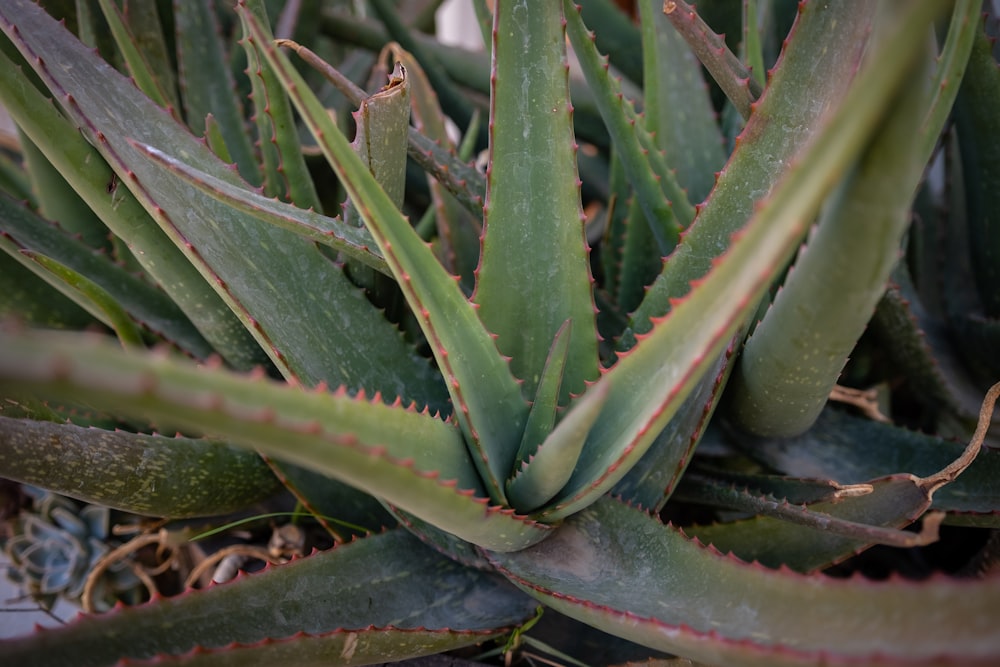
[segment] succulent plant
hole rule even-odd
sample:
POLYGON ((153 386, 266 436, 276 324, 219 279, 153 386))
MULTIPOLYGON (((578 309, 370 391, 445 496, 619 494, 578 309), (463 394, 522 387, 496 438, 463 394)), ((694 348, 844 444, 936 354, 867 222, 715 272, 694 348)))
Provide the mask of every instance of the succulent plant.
MULTIPOLYGON (((79 605, 88 575, 95 566, 117 543, 110 533, 110 510, 106 507, 86 504, 82 505, 59 495, 25 485, 22 490, 32 499, 32 507, 19 513, 12 536, 3 540, 2 546, 9 561, 6 573, 8 580, 25 590, 45 609, 51 609, 59 597, 79 605)), ((93 599, 97 609, 108 611, 119 599, 135 601, 142 587, 140 581, 123 561, 104 569, 96 585, 93 599)))
MULTIPOLYGON (((0 643, 0 656, 14 664, 104 664, 152 659, 169 664, 364 664, 437 653, 506 636, 535 621, 537 603, 570 619, 570 634, 530 629, 537 641, 601 644, 600 662, 674 654, 709 664, 995 664, 1000 658, 1000 579, 934 575, 923 581, 842 579, 818 573, 878 544, 910 550, 935 541, 953 551, 997 528, 999 454, 988 445, 997 380, 997 130, 1000 78, 978 2, 766 3, 704 3, 711 20, 743 27, 739 56, 685 2, 640 0, 635 24, 606 0, 496 0, 493 12, 474 1, 493 57, 447 49, 420 32, 432 2, 290 3, 280 13, 259 0, 240 0, 233 11, 195 2, 157 9, 139 2, 47 10, 27 0, 0 5, 0 97, 19 127, 23 150, 5 164, 0 210, 5 311, 19 318, 0 338, 0 475, 112 507, 172 518, 224 514, 287 487, 310 511, 371 529, 339 534, 335 548, 212 588, 79 619, 65 628, 0 643), (831 404, 838 380, 889 398, 881 424, 831 404), (567 36, 583 78, 570 78, 567 36), (370 95, 354 82, 382 72, 370 95), (446 117, 459 127, 461 147, 448 139, 446 117), (469 160, 487 148, 485 175, 469 160)), ((964 555, 988 570, 989 543, 964 555)))

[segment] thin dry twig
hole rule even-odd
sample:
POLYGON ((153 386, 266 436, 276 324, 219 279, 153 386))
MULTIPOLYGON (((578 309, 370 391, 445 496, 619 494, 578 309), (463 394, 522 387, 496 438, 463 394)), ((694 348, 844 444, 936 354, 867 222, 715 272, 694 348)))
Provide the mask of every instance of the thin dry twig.
POLYGON ((874 388, 863 390, 838 385, 834 386, 828 399, 851 405, 861 410, 864 415, 874 421, 882 423, 891 423, 891 419, 881 412, 878 401, 878 390, 874 388))
POLYGON ((933 494, 936 490, 951 482, 973 462, 980 451, 991 424, 993 414, 997 401, 1000 396, 1000 381, 987 391, 982 404, 976 429, 967 447, 957 459, 937 473, 921 479, 920 484, 929 494, 933 494))
POLYGON ((274 564, 281 562, 281 558, 272 557, 266 548, 250 545, 232 545, 213 553, 192 570, 184 584, 185 589, 192 587, 197 580, 211 568, 230 555, 240 555, 274 564))
MULTIPOLYGON (((91 614, 95 611, 93 595, 101 576, 111 565, 124 559, 147 545, 154 544, 162 545, 164 540, 163 531, 155 533, 145 533, 138 536, 109 552, 98 561, 88 574, 81 597, 81 604, 84 611, 91 614)), ((150 594, 155 595, 158 591, 150 576, 139 576, 140 580, 145 584, 150 594)), ((130 566, 135 565, 141 570, 141 566, 130 560, 130 566)), ((133 566, 133 570, 139 575, 139 571, 133 566)))

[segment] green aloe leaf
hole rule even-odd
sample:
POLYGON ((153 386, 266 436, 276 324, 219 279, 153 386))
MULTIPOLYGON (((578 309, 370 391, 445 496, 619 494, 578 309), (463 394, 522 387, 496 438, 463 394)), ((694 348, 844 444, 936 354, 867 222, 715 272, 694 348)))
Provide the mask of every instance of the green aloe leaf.
POLYGON ((684 473, 694 451, 711 419, 731 369, 731 354, 720 356, 678 409, 676 414, 656 437, 645 454, 613 488, 612 494, 634 505, 653 511, 660 511, 671 496, 678 481, 684 473))
POLYGON ((535 509, 556 496, 573 474, 589 432, 599 415, 607 399, 607 385, 601 385, 589 390, 589 398, 577 400, 571 410, 547 436, 543 441, 528 450, 508 482, 508 495, 512 506, 528 511, 535 509))
MULTIPOLYGON (((623 265, 625 253, 624 249, 626 242, 626 219, 635 218, 632 209, 636 205, 630 196, 630 187, 620 160, 613 151, 609 156, 607 209, 605 215, 605 229, 600 242, 600 272, 603 278, 598 289, 598 294, 603 291, 610 295, 630 294, 633 290, 623 290, 622 283, 626 269, 623 265)), ((599 310, 599 323, 603 326, 602 317, 607 309, 602 304, 599 310)), ((661 267, 658 261, 652 271, 654 277, 661 267)), ((647 253, 644 257, 652 264, 651 254, 657 259, 653 253, 647 253)), ((616 304, 622 300, 620 296, 615 300, 616 304)), ((649 234, 653 233, 646 226, 649 234)), ((640 290, 643 285, 636 289, 640 290)))
MULTIPOLYGON (((22 130, 18 135, 24 167, 30 177, 31 187, 37 195, 37 206, 29 206, 47 220, 59 221, 60 226, 68 233, 78 234, 86 246, 95 250, 106 250, 110 248, 108 227, 102 221, 87 205, 44 154, 22 130)), ((4 190, 5 194, 15 199, 19 199, 14 190, 4 190)))
POLYGON ((459 159, 450 151, 434 140, 411 127, 409 142, 409 156, 430 175, 443 184, 452 195, 478 220, 482 214, 486 188, 485 177, 474 166, 459 159))
POLYGON ((116 44, 126 64, 130 74, 137 87, 153 100, 158 106, 170 109, 172 113, 176 114, 178 110, 170 105, 174 97, 173 92, 164 90, 162 83, 151 69, 137 45, 135 38, 131 35, 128 27, 123 20, 119 9, 109 0, 98 0, 101 10, 114 38, 116 44))
MULTIPOLYGON (((932 87, 932 101, 928 112, 920 131, 920 151, 924 164, 930 159, 948 117, 952 111, 962 83, 977 36, 982 36, 981 16, 982 4, 981 0, 957 0, 950 20, 948 32, 938 60, 932 87)), ((986 73, 987 78, 995 77, 995 73, 989 73, 987 68, 978 74, 986 73)), ((986 63, 993 61, 987 57, 986 63)), ((982 58, 981 52, 976 58, 982 58)))
POLYGON ((422 63, 428 76, 448 115, 454 119, 459 126, 468 127, 474 113, 474 108, 468 97, 464 94, 437 61, 433 54, 424 48, 422 42, 416 39, 413 33, 400 16, 397 8, 388 0, 371 0, 371 6, 385 27, 391 38, 412 54, 422 63))
POLYGON ((250 330, 280 370, 312 385, 321 381, 382 391, 388 397, 400 396, 443 409, 445 392, 433 368, 410 348, 397 331, 314 245, 288 232, 259 222, 199 192, 141 156, 135 141, 178 154, 195 167, 238 186, 244 184, 230 168, 218 160, 203 143, 173 121, 126 80, 113 74, 94 54, 70 36, 37 5, 19 0, 0 9, 3 30, 28 54, 47 46, 48 60, 34 62, 47 84, 73 100, 66 108, 121 175, 121 184, 131 188, 151 215, 205 277, 216 290, 250 330), (59 61, 74 63, 72 68, 57 67, 59 61), (372 358, 371 349, 379 350, 379 359, 372 358))
POLYGON ((804 575, 748 564, 697 544, 648 515, 607 498, 568 519, 549 539, 520 553, 491 555, 492 562, 510 579, 550 607, 603 630, 641 644, 712 664, 743 666, 828 664, 832 663, 934 665, 950 662, 986 666, 1000 661, 1000 636, 988 629, 1000 622, 1000 579, 968 580, 932 579, 926 582, 846 580, 804 575))
MULTIPOLYGON (((128 244, 143 267, 163 288, 219 354, 236 368, 248 368, 266 360, 266 356, 233 313, 155 223, 94 147, 88 143, 73 124, 67 121, 51 102, 40 94, 13 62, 0 53, 0 97, 16 123, 31 139, 114 234, 128 244)), ((11 10, 12 5, 7 5, 1 9, 11 10)), ((61 33, 59 39, 70 40, 61 33)))
POLYGON ((25 267, 19 260, 5 253, 0 253, 0 317, 15 317, 24 324, 49 328, 60 328, 79 329, 93 323, 93 316, 45 282, 38 280, 34 272, 25 267))
POLYGON ((105 337, 35 332, 32 336, 2 336, 5 355, 0 355, 0 381, 9 391, 32 391, 138 416, 205 433, 338 479, 411 513, 467 541, 498 551, 522 548, 544 538, 551 529, 489 503, 459 427, 436 416, 399 405, 386 405, 380 397, 350 396, 342 389, 332 394, 324 388, 293 387, 256 376, 238 375, 220 368, 198 368, 188 362, 162 356, 132 355, 115 348, 105 337))
POLYGON ((757 514, 754 518, 685 528, 685 534, 726 553, 731 553, 748 562, 756 561, 768 567, 777 568, 783 565, 797 571, 814 572, 839 562, 875 544, 884 544, 904 548, 926 545, 938 540, 937 527, 943 515, 926 515, 922 533, 899 530, 917 520, 931 505, 931 494, 911 475, 897 475, 841 488, 825 500, 803 504, 760 494, 757 490, 735 488, 729 481, 707 480, 698 475, 688 475, 682 478, 675 497, 682 500, 705 503, 757 514))
POLYGON ((639 4, 641 22, 644 69, 647 74, 644 78, 644 114, 647 129, 654 137, 658 148, 663 151, 680 184, 694 203, 703 201, 715 183, 715 176, 724 166, 726 159, 722 134, 718 125, 699 62, 683 39, 663 13, 663 3, 656 0, 642 0, 639 4))
MULTIPOLYGON (((869 493, 871 485, 866 483, 844 485, 833 480, 811 477, 797 477, 759 471, 749 472, 741 469, 733 470, 713 464, 712 458, 693 462, 689 475, 707 479, 717 484, 728 483, 735 489, 743 489, 763 495, 768 495, 799 505, 840 499, 869 493)), ((721 444, 721 428, 716 427, 709 430, 707 434, 709 446, 721 444)))
POLYGON ((542 372, 525 426, 516 460, 519 465, 534 455, 538 447, 551 432, 556 423, 558 414, 560 390, 565 370, 569 349, 570 323, 566 321, 556 334, 551 346, 548 358, 542 372))
MULTIPOLYGON (((24 149, 24 160, 16 162, 8 155, 0 153, 0 189, 16 200, 25 201, 28 207, 38 210, 39 204, 38 199, 33 193, 32 177, 28 174, 25 165, 28 159, 26 153, 31 149, 24 149)), ((21 132, 22 142, 31 142, 28 138, 21 132)))
MULTIPOLYGON (((602 254, 606 253, 613 256, 608 261, 618 260, 615 264, 615 272, 619 271, 616 304, 624 313, 630 313, 641 303, 645 295, 646 287, 653 282, 662 269, 663 261, 659 248, 638 202, 634 197, 627 198, 623 196, 616 200, 615 207, 622 206, 626 212, 615 222, 614 231, 621 236, 620 255, 616 256, 612 248, 602 244, 602 254)), ((621 335, 621 329, 614 332, 614 339, 621 335)), ((613 283, 606 288, 615 287, 613 283)))
MULTIPOLYGON (((172 52, 174 44, 173 38, 168 39, 164 32, 164 25, 159 12, 159 8, 152 4, 138 3, 129 3, 125 8, 123 18, 150 72, 166 95, 172 108, 181 109, 178 99, 177 79, 172 52)), ((93 0, 76 1, 79 22, 83 23, 82 14, 85 10, 81 5, 94 4, 93 0)), ((167 26, 171 26, 171 17, 165 17, 167 26)), ((81 42, 91 43, 81 35, 81 42)))
POLYGON ((205 359, 213 350, 176 304, 162 292, 123 268, 106 255, 94 253, 88 246, 0 194, 0 227, 9 242, 18 249, 46 256, 92 281, 113 298, 134 320, 170 341, 196 358, 205 359))
POLYGON ((765 7, 763 12, 759 12, 758 0, 747 0, 743 6, 743 41, 740 49, 742 60, 747 66, 755 83, 762 91, 766 84, 766 70, 764 62, 764 40, 761 33, 761 23, 769 20, 768 7, 765 7), (761 14, 764 15, 763 22, 761 14))
POLYGON ((887 357, 893 366, 918 392, 927 414, 937 414, 944 410, 960 415, 963 420, 971 418, 977 397, 973 391, 966 391, 966 382, 956 386, 953 359, 954 353, 949 346, 940 344, 944 336, 943 323, 931 314, 914 286, 906 265, 900 262, 893 276, 893 281, 879 302, 871 322, 872 333, 881 341, 891 341, 892 345, 885 346, 887 357))
POLYGON ((348 225, 338 218, 330 218, 311 210, 305 210, 222 180, 189 165, 150 146, 136 144, 137 148, 151 160, 168 169, 194 187, 233 208, 253 216, 262 221, 293 232, 308 240, 326 245, 375 270, 390 275, 389 268, 367 229, 348 225))
POLYGON ((506 362, 453 277, 447 273, 364 166, 326 112, 285 57, 267 42, 256 21, 241 10, 259 47, 286 86, 294 103, 315 136, 379 246, 427 337, 455 406, 455 413, 468 441, 476 451, 474 458, 494 503, 503 504, 503 482, 511 469, 527 413, 527 406, 506 362))
MULTIPOLYGON (((447 188, 465 208, 477 218, 481 217, 486 186, 485 177, 473 166, 456 157, 448 142, 420 131, 415 127, 410 127, 408 141, 408 152, 411 159, 447 188)), ((367 94, 347 77, 306 47, 289 40, 276 40, 280 46, 292 48, 306 62, 323 74, 354 106, 360 106, 367 94)), ((417 79, 424 79, 423 73, 418 64, 411 56, 394 44, 385 45, 403 61, 409 61, 411 69, 417 70, 417 79)), ((425 87, 429 94, 433 93, 427 82, 425 87)), ((430 116, 424 115, 425 120, 430 116)))
POLYGON ((483 45, 491 43, 491 37, 493 18, 492 10, 485 0, 473 0, 472 4, 483 45))
MULTIPOLYGON (((302 154, 301 143, 290 102, 273 70, 259 59, 256 49, 248 40, 243 40, 243 44, 247 59, 252 91, 251 96, 255 106, 254 118, 256 122, 264 168, 264 190, 266 194, 283 198, 304 209, 321 210, 319 198, 302 154)), ((267 15, 264 3, 259 0, 250 0, 247 5, 250 12, 263 23, 265 32, 270 33, 267 27, 267 15)))
MULTIPOLYGON (((358 110, 353 114, 357 130, 352 146, 369 171, 395 206, 400 209, 404 200, 406 151, 411 110, 410 103, 409 79, 404 70, 397 68, 390 74, 388 83, 372 95, 363 99, 358 110)), ((364 222, 352 213, 350 203, 344 217, 357 226, 362 226, 364 222)))
POLYGON ((512 373, 523 381, 522 391, 527 399, 534 396, 555 334, 569 320, 569 349, 559 398, 565 405, 571 393, 580 393, 598 374, 595 313, 576 166, 562 11, 558 3, 512 0, 498 4, 494 30, 496 67, 492 97, 490 161, 482 254, 474 299, 485 327, 497 335, 497 347, 511 358, 512 373))
POLYGON ((177 3, 174 13, 178 67, 185 119, 188 126, 197 135, 206 135, 206 120, 209 115, 214 119, 226 147, 226 152, 244 178, 253 185, 260 185, 260 170, 245 125, 242 107, 236 94, 236 85, 220 40, 221 29, 213 7, 205 3, 177 3))
POLYGON ((609 389, 606 385, 590 388, 587 399, 577 401, 564 418, 540 446, 533 457, 525 463, 512 480, 512 485, 517 484, 531 489, 535 499, 544 498, 539 504, 550 499, 560 491, 575 472, 581 452, 587 441, 587 437, 606 403, 609 389))
POLYGON ((205 117, 205 140, 212 153, 225 162, 232 162, 232 157, 227 147, 219 124, 211 114, 205 117))
POLYGON ((727 47, 724 35, 718 35, 709 28, 691 5, 681 0, 669 0, 663 4, 663 11, 680 34, 685 38, 692 49, 743 118, 748 118, 751 114, 754 102, 762 93, 762 86, 735 54, 727 47))
POLYGON ((731 245, 685 299, 675 302, 672 310, 641 343, 624 355, 599 381, 612 383, 606 408, 590 434, 579 465, 559 498, 539 516, 551 521, 581 509, 616 483, 639 459, 741 327, 769 287, 777 269, 789 260, 808 230, 808 224, 837 179, 867 143, 923 44, 912 36, 924 34, 938 10, 936 4, 908 4, 906 12, 880 25, 886 33, 878 36, 869 52, 870 58, 837 108, 821 123, 814 137, 792 161, 797 167, 787 172, 731 245))
POLYGON ((281 487, 257 454, 219 441, 137 434, 47 422, 0 417, 0 474, 5 478, 41 487, 88 502, 147 516, 181 518, 225 514, 243 509, 276 493, 281 487), (45 442, 45 453, 39 453, 38 445, 45 442))
POLYGON ((624 170, 635 191, 635 196, 657 241, 661 256, 667 256, 677 244, 680 229, 692 220, 693 210, 648 135, 636 120, 635 114, 628 112, 632 102, 626 100, 618 83, 611 79, 607 70, 607 57, 599 54, 576 6, 569 0, 564 0, 567 23, 567 31, 589 83, 597 92, 596 101, 613 140, 624 170), (668 198, 667 189, 673 191, 674 197, 668 198), (641 138, 645 133, 645 142, 641 138))
MULTIPOLYGON (((38 275, 89 312, 97 319, 113 329, 118 339, 126 348, 139 349, 143 347, 142 336, 137 325, 117 301, 97 283, 47 256, 30 251, 20 251, 27 263, 39 266, 38 275)), ((9 251, 9 241, 0 237, 0 246, 9 251)))
MULTIPOLYGON (((730 417, 738 427, 760 435, 792 435, 806 431, 819 415, 848 358, 866 328, 900 253, 900 241, 910 222, 910 205, 926 161, 913 138, 926 114, 930 91, 922 85, 911 85, 905 91, 850 174, 827 205, 817 227, 800 253, 766 314, 745 343, 728 390, 730 417)), ((930 54, 910 74, 919 81, 926 80, 930 54)))
POLYGON ((532 616, 536 603, 499 579, 456 564, 433 552, 404 530, 396 530, 366 538, 229 583, 132 608, 119 608, 105 615, 84 617, 69 625, 22 638, 0 642, 0 661, 29 667, 67 663, 82 667, 109 667, 123 660, 156 659, 170 665, 346 665, 432 654, 481 642, 504 634, 532 616))
MULTIPOLYGON (((829 408, 821 414, 814 427, 800 436, 789 438, 756 438, 734 434, 735 441, 751 456, 774 469, 790 475, 830 479, 842 484, 855 484, 886 475, 903 472, 918 476, 926 476, 943 467, 961 452, 963 445, 941 438, 875 422, 829 408)), ((932 508, 949 512, 990 513, 1000 511, 1000 451, 987 447, 958 479, 934 493, 932 508)))
MULTIPOLYGON (((451 194, 441 181, 428 175, 440 248, 438 252, 443 264, 453 273, 461 276, 464 288, 471 293, 475 283, 475 272, 479 262, 480 240, 482 233, 482 210, 481 199, 475 214, 465 209, 457 198, 451 194)), ((402 63, 406 69, 412 92, 413 120, 416 129, 449 150, 453 147, 446 128, 445 117, 438 104, 436 95, 420 64, 412 55, 398 47, 393 47, 391 51, 394 59, 402 63)), ((475 138, 475 132, 470 128, 466 133, 464 141, 470 144, 475 138)), ((470 153, 475 146, 469 146, 470 153)))
POLYGON ((587 25, 601 26, 602 30, 597 36, 596 47, 609 55, 611 64, 634 84, 648 84, 649 71, 644 68, 640 34, 632 20, 612 0, 588 0, 580 4, 580 12, 587 25))
MULTIPOLYGON (((823 117, 838 107, 857 72, 857 65, 864 50, 876 7, 874 3, 858 5, 807 3, 802 9, 785 46, 781 66, 777 68, 768 89, 738 140, 736 149, 718 178, 718 184, 657 279, 648 291, 642 305, 632 316, 632 329, 637 333, 647 332, 651 327, 650 318, 661 316, 671 309, 671 299, 678 299, 690 291, 692 282, 702 278, 711 268, 713 260, 729 247, 733 235, 753 214, 755 205, 766 197, 776 181, 787 172, 795 154, 814 137, 823 117), (823 49, 813 48, 821 41, 828 45, 823 49), (814 84, 819 78, 825 83, 819 89, 814 84)), ((620 345, 627 348, 634 342, 629 335, 620 345)))
MULTIPOLYGON (((409 77, 397 62, 394 70, 388 76, 388 83, 376 92, 362 100, 357 111, 352 114, 356 130, 352 148, 397 209, 403 206, 406 183, 407 141, 411 111, 409 77)), ((346 269, 353 282, 363 287, 373 303, 385 309, 390 319, 412 325, 413 320, 404 312, 404 301, 400 290, 391 277, 380 275, 365 267, 348 263, 346 269)), ((365 225, 350 197, 344 205, 343 219, 349 224, 360 228, 365 225)))
POLYGON ((993 318, 1000 317, 1000 220, 997 212, 1000 201, 1000 152, 992 141, 978 142, 974 140, 974 132, 981 136, 993 136, 1000 128, 1000 124, 994 112, 1000 99, 1000 74, 992 50, 992 43, 980 25, 976 33, 965 81, 956 104, 956 119, 961 155, 968 221, 969 246, 975 283, 984 313, 993 318))

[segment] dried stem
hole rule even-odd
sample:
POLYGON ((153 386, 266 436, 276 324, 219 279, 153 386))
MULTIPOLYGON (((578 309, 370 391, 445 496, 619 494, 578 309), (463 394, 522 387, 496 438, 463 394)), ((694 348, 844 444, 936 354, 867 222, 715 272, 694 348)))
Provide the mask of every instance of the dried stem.
POLYGON ((951 482, 973 462, 981 449, 991 423, 996 403, 1000 395, 1000 381, 991 387, 984 398, 981 408, 976 429, 969 443, 963 453, 953 462, 937 473, 920 480, 920 484, 929 494, 933 494, 939 488, 951 482))
POLYGON ((195 567, 188 576, 184 584, 185 589, 192 587, 197 580, 210 569, 229 555, 238 554, 274 564, 279 562, 283 559, 272 557, 266 548, 249 545, 233 545, 213 553, 195 567))
POLYGON ((880 411, 878 400, 878 391, 874 388, 862 390, 842 386, 838 384, 834 386, 829 396, 831 400, 851 405, 861 410, 865 416, 874 421, 882 423, 891 423, 890 419, 880 411))
MULTIPOLYGON (((112 550, 99 560, 87 576, 81 598, 81 604, 84 611, 91 614, 95 611, 93 595, 101 576, 108 567, 150 544, 164 545, 164 530, 157 533, 148 533, 140 535, 112 550)), ((147 588, 152 596, 157 590, 152 580, 137 563, 129 562, 130 566, 147 588)))

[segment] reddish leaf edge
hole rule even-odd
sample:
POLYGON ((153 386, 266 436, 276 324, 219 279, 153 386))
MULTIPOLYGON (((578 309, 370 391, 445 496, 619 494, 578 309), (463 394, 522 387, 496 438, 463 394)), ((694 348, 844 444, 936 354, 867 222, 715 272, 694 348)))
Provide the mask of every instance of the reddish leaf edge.
MULTIPOLYGON (((503 566, 497 554, 482 550, 491 566, 516 586, 553 609, 604 631, 643 645, 697 660, 708 660, 710 664, 777 666, 833 665, 885 667, 956 665, 972 667, 995 667, 1000 656, 1000 642, 995 642, 994 655, 980 656, 957 653, 939 653, 919 657, 894 655, 883 652, 867 654, 840 654, 830 650, 801 650, 778 644, 768 644, 748 638, 731 638, 716 630, 702 631, 683 623, 675 624, 666 623, 653 616, 642 615, 551 589, 520 576, 503 566), (659 643, 648 641, 652 632, 659 636, 659 643)), ((631 504, 618 497, 606 496, 603 501, 620 504, 643 515, 702 551, 712 560, 754 572, 761 576, 784 578, 830 587, 868 589, 874 594, 882 588, 881 595, 892 595, 894 589, 939 585, 958 586, 982 594, 985 587, 1000 600, 1000 573, 992 573, 980 578, 961 579, 942 573, 917 581, 892 572, 885 580, 872 580, 857 572, 845 578, 835 578, 819 573, 802 574, 784 565, 772 569, 756 561, 746 561, 686 535, 683 529, 671 523, 661 523, 656 515, 643 508, 631 504)))

